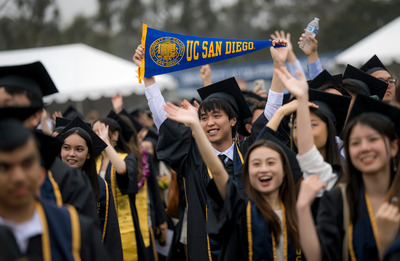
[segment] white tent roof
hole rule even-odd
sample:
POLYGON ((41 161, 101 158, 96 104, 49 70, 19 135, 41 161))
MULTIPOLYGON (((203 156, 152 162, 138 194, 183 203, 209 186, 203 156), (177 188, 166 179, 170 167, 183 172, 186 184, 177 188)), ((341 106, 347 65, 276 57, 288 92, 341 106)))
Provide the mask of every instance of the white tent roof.
POLYGON ((351 64, 355 66, 360 66, 370 59, 375 53, 384 65, 390 65, 394 62, 400 63, 400 16, 383 27, 369 35, 363 39, 336 56, 335 61, 336 64, 351 64))
MULTIPOLYGON (((0 66, 21 64, 41 61, 48 71, 59 91, 59 93, 45 97, 44 101, 49 104, 53 102, 64 103, 69 100, 76 101, 82 101, 87 98, 92 100, 96 100, 102 97, 110 97, 117 93, 127 96, 133 93, 138 94, 144 94, 144 85, 138 83, 137 66, 133 63, 83 44, 72 44, 58 46, 28 49, 0 52, 0 66)), ((161 89, 172 89, 176 88, 176 82, 172 76, 167 75, 157 76, 157 81, 161 89)))

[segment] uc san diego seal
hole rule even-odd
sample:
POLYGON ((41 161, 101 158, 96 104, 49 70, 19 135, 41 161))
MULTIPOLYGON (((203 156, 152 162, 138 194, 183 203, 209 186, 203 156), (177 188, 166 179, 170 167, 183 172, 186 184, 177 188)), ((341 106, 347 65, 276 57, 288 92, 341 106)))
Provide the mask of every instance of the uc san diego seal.
POLYGON ((153 61, 158 65, 164 67, 170 67, 174 66, 179 63, 182 59, 185 53, 185 47, 182 41, 176 38, 172 37, 161 37, 154 41, 151 45, 149 51, 150 56, 153 61))

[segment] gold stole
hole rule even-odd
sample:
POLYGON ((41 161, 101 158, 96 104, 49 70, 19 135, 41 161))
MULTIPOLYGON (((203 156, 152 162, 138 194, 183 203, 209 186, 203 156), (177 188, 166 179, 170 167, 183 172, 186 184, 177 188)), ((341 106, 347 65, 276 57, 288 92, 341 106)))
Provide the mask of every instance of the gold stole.
MULTIPOLYGON (((138 260, 136 239, 135 230, 131 209, 129 197, 128 195, 123 195, 119 189, 117 185, 115 168, 111 164, 111 189, 114 197, 114 201, 117 214, 122 246, 123 254, 123 259, 128 261, 133 260, 138 260)), ((101 154, 96 161, 97 172, 101 171, 100 170, 102 159, 101 154)), ((126 153, 118 153, 121 159, 125 159, 127 155, 126 153)))
POLYGON ((53 187, 53 191, 56 199, 56 202, 57 206, 61 207, 63 205, 62 196, 57 182, 54 180, 52 172, 49 170, 48 169, 47 174, 49 179, 53 187))

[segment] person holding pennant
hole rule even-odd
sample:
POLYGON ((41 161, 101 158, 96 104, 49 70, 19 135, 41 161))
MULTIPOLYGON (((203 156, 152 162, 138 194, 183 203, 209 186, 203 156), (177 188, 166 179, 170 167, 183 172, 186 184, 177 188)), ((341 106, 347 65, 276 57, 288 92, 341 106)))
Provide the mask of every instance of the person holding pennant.
MULTIPOLYGON (((213 176, 202 159, 194 140, 190 128, 166 118, 164 107, 165 101, 153 77, 144 77, 144 83, 146 87, 145 93, 157 127, 159 131, 159 137, 157 149, 157 154, 160 160, 164 160, 180 175, 184 176, 188 207, 187 236, 189 260, 211 260, 218 257, 219 249, 218 243, 210 239, 206 232, 205 225, 207 218, 207 209, 208 201, 205 188, 213 176)), ((265 110, 253 125, 251 136, 243 142, 237 142, 234 138, 236 134, 236 122, 250 115, 249 109, 237 84, 233 78, 222 81, 200 89, 198 91, 203 100, 198 110, 203 129, 214 149, 214 153, 220 156, 228 173, 238 185, 240 192, 244 191, 239 170, 243 164, 243 155, 259 135, 263 139, 273 138, 265 131, 261 133, 269 118, 276 108, 282 104, 283 88, 274 77, 270 88, 279 95, 274 108, 274 103, 268 102, 265 110)), ((287 54, 286 48, 274 48, 278 45, 285 45, 285 41, 277 39, 272 42, 273 46, 270 50, 276 68, 284 66, 287 54)), ((295 177, 300 178, 301 174, 294 152, 282 145, 289 159, 295 177)), ((139 45, 132 59, 139 67, 145 55, 145 49, 143 45, 139 45)))

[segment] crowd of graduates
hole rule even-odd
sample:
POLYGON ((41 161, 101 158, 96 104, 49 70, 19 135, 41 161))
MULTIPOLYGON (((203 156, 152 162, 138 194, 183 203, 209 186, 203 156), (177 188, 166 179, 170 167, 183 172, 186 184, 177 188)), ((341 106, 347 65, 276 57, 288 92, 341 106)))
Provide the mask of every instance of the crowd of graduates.
MULTIPOLYGON (((63 113, 55 112, 51 118, 44 108, 43 97, 58 92, 54 83, 41 62, 0 67, 0 260, 137 260, 141 261, 180 260, 400 260, 400 217, 399 206, 400 190, 399 163, 400 112, 396 76, 384 66, 377 56, 372 53, 360 69, 348 64, 343 74, 333 75, 323 69, 317 51, 318 41, 310 36, 311 44, 303 49, 308 58, 308 78, 294 53, 289 34, 278 30, 272 35, 273 45, 269 51, 274 63, 274 71, 268 92, 260 85, 249 92, 243 82, 234 78, 212 83, 210 65, 203 66, 199 73, 205 85, 197 90, 201 100, 175 102, 165 101, 154 77, 143 78, 149 111, 142 108, 127 112, 121 94, 110 99, 114 109, 107 115, 86 119, 71 109, 63 113)), ((144 46, 138 45, 133 56, 134 63, 140 67, 145 51, 144 46)), ((304 33, 298 43, 304 40, 304 33)))

